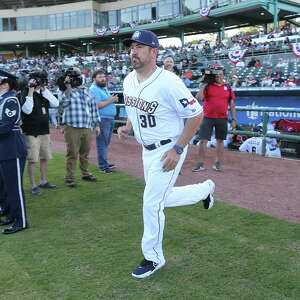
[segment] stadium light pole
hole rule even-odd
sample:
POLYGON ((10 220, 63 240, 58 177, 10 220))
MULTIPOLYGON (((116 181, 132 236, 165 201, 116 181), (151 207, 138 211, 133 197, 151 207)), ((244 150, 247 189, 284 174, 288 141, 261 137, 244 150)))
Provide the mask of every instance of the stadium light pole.
POLYGON ((184 44, 184 31, 181 31, 180 33, 180 37, 182 45, 183 48, 184 44))
POLYGON ((61 46, 59 42, 57 45, 57 54, 60 59, 61 56, 61 46))
POLYGON ((278 26, 278 0, 274 0, 274 9, 273 16, 274 26, 274 30, 276 30, 278 26))

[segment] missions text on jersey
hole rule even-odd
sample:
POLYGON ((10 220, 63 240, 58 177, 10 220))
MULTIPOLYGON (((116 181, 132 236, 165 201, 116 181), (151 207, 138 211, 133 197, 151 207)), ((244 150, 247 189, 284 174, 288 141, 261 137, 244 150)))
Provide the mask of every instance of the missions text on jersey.
POLYGON ((177 140, 181 134, 184 126, 184 119, 193 117, 202 112, 202 107, 195 99, 179 77, 168 71, 157 67, 156 71, 146 80, 140 84, 137 79, 136 71, 132 71, 124 80, 124 100, 126 111, 131 122, 138 142, 145 145, 154 143, 161 140, 168 139, 177 140), (168 88, 166 88, 166 81, 168 84, 168 88), (161 88, 163 82, 164 89, 161 88))

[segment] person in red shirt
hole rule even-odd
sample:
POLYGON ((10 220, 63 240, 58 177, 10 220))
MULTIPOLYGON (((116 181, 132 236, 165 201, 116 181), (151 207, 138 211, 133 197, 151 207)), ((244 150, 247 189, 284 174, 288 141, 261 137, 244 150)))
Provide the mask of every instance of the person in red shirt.
POLYGON ((231 124, 232 129, 236 128, 236 122, 235 95, 233 91, 224 81, 225 69, 218 69, 218 74, 214 83, 208 84, 204 82, 196 96, 198 101, 203 101, 204 118, 200 126, 199 133, 200 144, 199 151, 199 161, 192 170, 194 173, 205 169, 204 164, 205 154, 207 146, 207 142, 211 139, 213 129, 215 129, 215 134, 217 142, 216 145, 216 159, 213 168, 217 171, 222 171, 221 163, 222 161, 224 149, 224 140, 226 140, 227 130, 228 106, 229 104, 232 119, 231 124))
POLYGON ((295 87, 296 85, 296 80, 295 76, 293 72, 291 72, 288 79, 285 84, 286 87, 295 87))

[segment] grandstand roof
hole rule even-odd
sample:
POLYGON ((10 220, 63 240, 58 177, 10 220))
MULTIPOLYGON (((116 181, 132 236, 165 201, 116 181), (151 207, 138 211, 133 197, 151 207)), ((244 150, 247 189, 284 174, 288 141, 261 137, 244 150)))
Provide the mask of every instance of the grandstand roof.
MULTIPOLYGON (((35 7, 48 6, 65 4, 79 2, 84 2, 81 0, 37 0, 39 1, 33 0, 1 0, 0 3, 0 9, 11 9, 26 8, 35 7)), ((99 3, 115 2, 117 0, 93 0, 99 3)))

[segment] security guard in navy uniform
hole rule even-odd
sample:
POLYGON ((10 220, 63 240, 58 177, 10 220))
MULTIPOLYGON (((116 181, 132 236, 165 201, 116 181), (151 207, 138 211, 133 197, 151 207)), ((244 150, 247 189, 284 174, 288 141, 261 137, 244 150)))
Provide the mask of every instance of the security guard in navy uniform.
POLYGON ((2 233, 5 234, 11 234, 28 228, 26 216, 25 199, 23 187, 23 176, 27 152, 26 145, 20 130, 20 122, 21 110, 19 102, 15 95, 15 91, 17 84, 17 77, 7 72, 0 70, 0 195, 2 203, 0 204, 2 213, 6 215, 6 219, 0 222, 0 225, 6 225, 11 224, 11 227, 4 229, 2 233))

